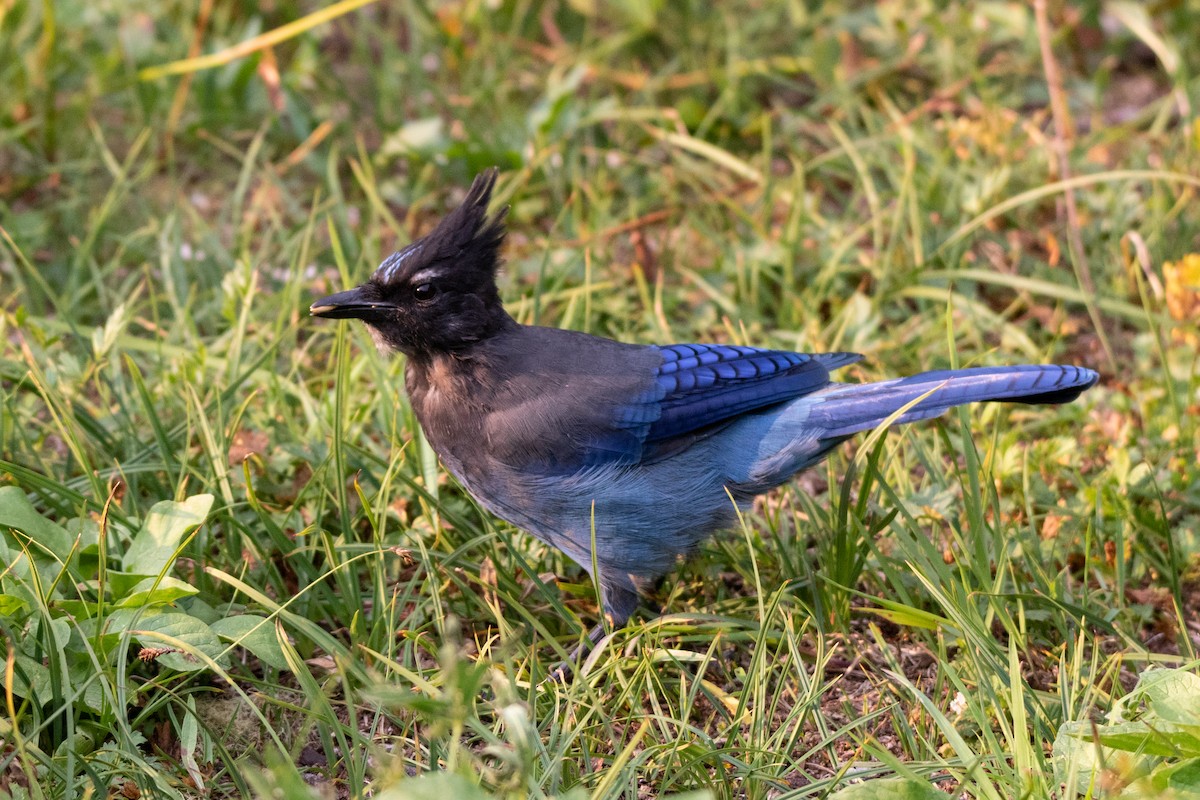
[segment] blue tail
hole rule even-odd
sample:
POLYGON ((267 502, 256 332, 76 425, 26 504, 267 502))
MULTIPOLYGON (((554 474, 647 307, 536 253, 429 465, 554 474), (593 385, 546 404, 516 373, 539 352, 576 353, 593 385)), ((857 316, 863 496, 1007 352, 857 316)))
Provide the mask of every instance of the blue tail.
POLYGON ((897 423, 906 423, 938 416, 954 406, 975 402, 1000 401, 1034 404, 1053 404, 1070 402, 1096 383, 1099 376, 1094 370, 1072 366, 1044 365, 1027 365, 930 371, 899 379, 867 384, 835 384, 809 396, 814 402, 810 409, 809 423, 821 431, 820 439, 843 437, 875 427, 904 406, 926 394, 931 393, 897 419, 897 423))

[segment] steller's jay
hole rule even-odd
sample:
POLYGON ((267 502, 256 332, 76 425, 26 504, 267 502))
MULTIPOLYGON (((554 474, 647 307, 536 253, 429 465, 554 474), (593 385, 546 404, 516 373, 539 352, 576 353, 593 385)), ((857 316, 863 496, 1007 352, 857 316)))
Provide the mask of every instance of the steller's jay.
MULTIPOLYGON (((897 423, 932 418, 964 402, 997 401, 1042 404, 1070 402, 1098 381, 1097 372, 1081 367, 1044 365, 938 370, 872 384, 831 383, 830 372, 862 358, 854 353, 808 354, 715 344, 632 345, 568 330, 520 325, 503 308, 495 282, 506 211, 488 217, 487 208, 496 177, 494 168, 476 177, 464 202, 427 235, 385 259, 367 283, 313 303, 314 317, 362 319, 382 352, 399 351, 407 356, 406 389, 426 437, 447 468, 486 509, 566 553, 586 570, 596 569, 603 610, 614 628, 624 625, 639 603, 639 590, 693 551, 711 534, 734 524, 739 507, 823 459, 840 441, 876 426, 912 402, 897 423)), ((604 631, 598 624, 588 637, 594 644, 604 631)))

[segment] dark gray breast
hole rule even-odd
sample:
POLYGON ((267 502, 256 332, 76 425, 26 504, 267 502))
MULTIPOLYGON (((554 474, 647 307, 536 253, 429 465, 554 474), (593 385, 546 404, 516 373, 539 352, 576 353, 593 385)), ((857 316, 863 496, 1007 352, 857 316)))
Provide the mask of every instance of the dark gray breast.
POLYGON ((587 464, 640 453, 644 431, 629 425, 625 411, 632 400, 655 392, 655 377, 663 356, 655 348, 623 344, 577 332, 550 328, 517 326, 462 353, 410 362, 407 379, 409 393, 426 436, 448 467, 461 476, 492 463, 518 470, 548 473, 576 471, 587 464))

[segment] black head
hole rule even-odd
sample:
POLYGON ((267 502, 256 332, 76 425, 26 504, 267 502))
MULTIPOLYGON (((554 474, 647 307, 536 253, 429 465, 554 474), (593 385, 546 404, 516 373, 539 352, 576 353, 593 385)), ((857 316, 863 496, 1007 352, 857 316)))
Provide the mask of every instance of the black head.
POLYGON ((463 203, 443 219, 431 233, 384 260, 368 281, 357 288, 321 299, 311 306, 311 315, 328 318, 357 318, 366 322, 381 349, 395 349, 414 356, 463 350, 514 323, 501 304, 495 281, 499 248, 503 240, 505 210, 489 218, 487 208, 498 172, 493 167, 476 177, 463 203))

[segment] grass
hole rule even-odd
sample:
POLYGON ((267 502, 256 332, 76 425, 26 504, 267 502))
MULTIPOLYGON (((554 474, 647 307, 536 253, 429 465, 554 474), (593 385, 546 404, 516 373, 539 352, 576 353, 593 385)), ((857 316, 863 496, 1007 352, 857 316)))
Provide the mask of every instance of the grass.
MULTIPOLYGON (((260 51, 177 77, 141 72, 255 39, 320 8, 316 3, 17 3, 0 11, 0 272, 0 631, 7 655, 0 734, 0 796, 34 797, 450 796, 800 798, 861 791, 863 778, 908 778, 969 798, 1115 796, 1157 763, 1186 768, 1198 754, 1177 736, 1168 748, 1092 749, 1089 722, 1132 714, 1137 674, 1155 665, 1197 674, 1200 477, 1196 403, 1200 252, 1197 59, 1189 4, 1051 4, 1051 41, 1073 125, 1053 118, 1034 12, 1022 4, 388 3, 370 4, 260 51), (500 197, 511 209, 503 294, 515 317, 639 342, 705 340, 866 354, 844 379, 871 380, 937 367, 1053 360, 1091 365, 1105 376, 1079 403, 1057 408, 983 406, 844 446, 667 577, 654 596, 667 612, 615 632, 567 684, 541 682, 599 616, 590 580, 563 556, 486 514, 446 475, 421 437, 401 388, 402 363, 379 358, 363 328, 309 320, 309 301, 362 280, 384 256, 426 231, 479 169, 501 166, 500 197), (1079 251, 1060 207, 1070 190, 1077 206, 1079 251)), ((1151 692, 1153 719, 1174 707, 1151 692)))

